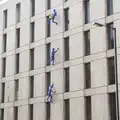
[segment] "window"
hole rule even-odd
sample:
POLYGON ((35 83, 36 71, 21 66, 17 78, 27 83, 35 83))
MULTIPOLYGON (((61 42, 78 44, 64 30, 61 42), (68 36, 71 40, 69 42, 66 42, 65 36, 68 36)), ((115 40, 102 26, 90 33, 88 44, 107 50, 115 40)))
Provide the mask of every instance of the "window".
POLYGON ((20 73, 19 72, 19 54, 20 53, 16 54, 16 74, 20 73))
POLYGON ((31 110, 29 111, 30 113, 29 112, 30 118, 29 120, 33 120, 33 104, 31 104, 29 109, 31 110))
POLYGON ((4 109, 1 109, 1 119, 0 120, 4 120, 4 109))
POLYGON ((46 53, 47 51, 46 58, 46 64, 47 66, 50 65, 51 61, 51 43, 48 43, 46 46, 46 53))
POLYGON ((84 34, 84 39, 85 51, 85 56, 90 55, 90 31, 85 31, 84 34))
POLYGON ((32 18, 35 14, 35 0, 31 0, 31 16, 32 18))
POLYGON ((90 21, 90 0, 84 0, 84 16, 85 24, 89 23, 90 21))
POLYGON ((6 52, 7 46, 6 48, 7 44, 7 34, 3 34, 3 52, 6 52))
POLYGON ((34 70, 34 49, 30 49, 30 70, 34 70))
POLYGON ((51 9, 51 0, 47 0, 47 10, 51 9))
POLYGON ((110 115, 109 113, 110 117, 110 120, 116 120, 116 97, 115 93, 110 93, 109 96, 109 109, 110 115))
POLYGON ((48 24, 49 18, 47 15, 46 20, 47 25, 46 28, 47 31, 46 32, 46 37, 50 37, 51 33, 51 24, 48 24))
POLYGON ((19 80, 15 80, 15 100, 18 100, 19 86, 19 80))
POLYGON ((66 99, 64 102, 65 108, 64 106, 65 109, 64 116, 65 114, 64 118, 65 116, 64 120, 69 120, 70 118, 69 119, 70 113, 69 109, 70 111, 69 105, 69 99, 66 99))
POLYGON ((113 31, 112 26, 113 28, 113 23, 109 23, 107 26, 107 33, 108 45, 108 49, 113 49, 114 47, 114 38, 113 31))
POLYGON ((91 72, 90 63, 85 63, 85 87, 86 89, 91 87, 91 72))
POLYGON ((69 60, 69 37, 68 37, 64 39, 64 52, 65 50, 64 55, 64 60, 67 61, 69 60))
POLYGON ((115 74, 114 61, 114 57, 109 58, 107 59, 108 61, 108 79, 109 79, 108 83, 109 85, 114 84, 115 84, 115 74))
POLYGON ((6 58, 1 59, 3 60, 2 73, 2 77, 5 77, 6 75, 6 58))
POLYGON ((30 90, 30 98, 33 98, 34 96, 34 76, 30 76, 30 87, 29 92, 30 90))
POLYGON ((65 9, 64 10, 64 17, 65 15, 64 20, 64 26, 65 24, 64 28, 66 32, 69 28, 69 8, 65 9))
POLYGON ((46 85, 47 89, 46 90, 46 94, 48 91, 48 89, 51 83, 51 74, 52 73, 48 72, 46 74, 46 85))
POLYGON ((14 120, 18 120, 18 106, 17 106, 15 107, 14 108, 14 120))
POLYGON ((3 19, 4 23, 4 29, 7 28, 7 10, 5 10, 4 13, 4 21, 3 19))
POLYGON ((19 23, 20 22, 21 12, 21 4, 19 2, 16 6, 16 22, 19 23))
POLYGON ((4 102, 5 92, 5 83, 1 83, 1 91, 2 89, 1 94, 1 102, 3 103, 4 102))
POLYGON ((46 103, 46 120, 50 120, 50 111, 51 113, 50 108, 50 103, 46 103))
POLYGON ((19 48, 20 46, 20 28, 16 29, 16 48, 19 48))
POLYGON ((69 68, 65 68, 64 71, 65 83, 65 92, 69 92, 69 68))
POLYGON ((109 16, 113 14, 113 0, 107 0, 107 16, 109 16))
POLYGON ((34 23, 35 22, 31 23, 31 43, 35 42, 34 41, 35 28, 34 25, 35 27, 34 23))
POLYGON ((85 108, 86 114, 85 117, 86 115, 86 120, 91 120, 91 96, 87 96, 86 98, 85 96, 85 108))

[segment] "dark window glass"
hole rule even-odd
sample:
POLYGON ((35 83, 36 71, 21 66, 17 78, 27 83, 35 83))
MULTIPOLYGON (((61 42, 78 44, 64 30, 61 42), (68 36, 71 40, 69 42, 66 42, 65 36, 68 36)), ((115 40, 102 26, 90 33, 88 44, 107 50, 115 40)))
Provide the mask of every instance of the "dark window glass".
POLYGON ((110 120, 116 120, 116 100, 115 93, 110 93, 109 96, 109 108, 110 116, 110 120))
POLYGON ((67 99, 64 101, 65 107, 65 116, 64 120, 69 120, 70 118, 70 113, 69 109, 70 111, 69 103, 69 99, 67 99))
POLYGON ((64 28, 66 32, 69 28, 69 8, 65 9, 64 10, 64 26, 65 24, 64 28))
POLYGON ((46 24, 47 22, 46 27, 46 31, 47 29, 46 33, 46 37, 50 37, 51 33, 51 24, 48 24, 49 18, 47 15, 46 20, 46 24))
POLYGON ((19 48, 20 46, 20 28, 16 29, 16 48, 19 48))
POLYGON ((69 37, 65 38, 64 39, 64 48, 65 52, 64 53, 64 57, 65 61, 68 61, 69 59, 69 37))
POLYGON ((16 6, 16 22, 19 23, 20 22, 21 12, 21 4, 19 2, 16 6))
POLYGON ((31 0, 31 16, 32 18, 35 14, 35 0, 31 0))
POLYGON ((29 88, 30 94, 30 98, 33 98, 34 96, 34 76, 31 76, 30 79, 30 90, 29 88))
POLYGON ((51 7, 51 0, 47 0, 47 9, 48 11, 51 7))
POLYGON ((113 31, 112 26, 113 28, 113 23, 111 23, 107 25, 107 31, 108 43, 108 49, 113 49, 114 47, 114 38, 113 31))
POLYGON ((115 84, 115 74, 114 61, 114 57, 110 57, 112 58, 108 58, 108 80, 109 78, 108 84, 111 85, 111 84, 115 84))
POLYGON ((7 44, 7 34, 3 34, 3 52, 6 52, 7 46, 6 48, 7 44))
POLYGON ((16 74, 20 73, 19 72, 19 54, 20 53, 16 54, 16 74))
POLYGON ((15 107, 14 108, 14 120, 18 120, 18 106, 17 106, 15 107))
POLYGON ((15 80, 15 100, 18 100, 18 96, 19 88, 19 80, 15 80))
POLYGON ((34 41, 35 28, 35 26, 34 22, 32 23, 31 24, 31 43, 35 42, 34 41))
POLYGON ((0 118, 2 118, 0 120, 4 120, 4 109, 1 109, 1 114, 0 118))
POLYGON ((113 0, 107 0, 107 15, 109 16, 113 14, 113 0))
POLYGON ((85 96, 85 106, 86 114, 85 112, 86 120, 91 120, 92 116, 91 115, 91 96, 87 96, 86 98, 85 96))
POLYGON ((84 39, 85 51, 85 56, 90 55, 90 31, 85 31, 84 34, 84 39))
POLYGON ((30 52, 30 70, 34 70, 34 49, 31 49, 30 52))
POLYGON ((7 28, 7 10, 5 10, 4 13, 4 29, 7 28))
POLYGON ((3 62, 2 71, 2 77, 5 77, 6 75, 6 58, 3 58, 3 62))
POLYGON ((90 0, 84 0, 84 11, 85 9, 84 14, 85 24, 89 23, 90 21, 90 0))
POLYGON ((5 83, 1 83, 1 91, 2 89, 1 94, 1 102, 3 103, 4 102, 5 94, 5 83))
POLYGON ((69 68, 65 68, 64 70, 65 76, 64 74, 65 80, 65 92, 69 92, 69 68))
POLYGON ((85 63, 85 87, 86 89, 91 87, 91 72, 90 63, 85 63))
POLYGON ((48 72, 46 74, 46 88, 47 86, 46 90, 48 93, 48 89, 50 85, 51 81, 51 74, 52 73, 48 72))
POLYGON ((51 113, 50 108, 50 103, 46 103, 46 120, 50 120, 50 111, 51 113))
POLYGON ((33 104, 31 104, 29 109, 31 110, 29 110, 30 114, 29 113, 30 116, 30 120, 33 120, 33 104))
POLYGON ((51 61, 51 43, 48 43, 46 46, 46 53, 47 51, 46 56, 46 65, 50 65, 51 61))

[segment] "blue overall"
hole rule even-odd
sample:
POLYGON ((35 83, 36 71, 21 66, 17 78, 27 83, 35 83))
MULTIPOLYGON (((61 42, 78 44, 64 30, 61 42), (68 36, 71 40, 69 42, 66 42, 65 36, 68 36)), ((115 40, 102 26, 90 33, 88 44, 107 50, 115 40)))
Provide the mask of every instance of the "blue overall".
POLYGON ((51 56, 52 58, 51 62, 52 60, 52 65, 54 65, 55 57, 55 48, 52 48, 52 56, 51 56))
POLYGON ((55 9, 54 8, 53 13, 52 22, 57 24, 57 22, 55 22, 55 18, 57 15, 57 13, 55 9))
POLYGON ((54 9, 52 14, 49 15, 48 24, 50 24, 50 20, 52 20, 53 23, 56 23, 57 26, 57 22, 55 22, 55 17, 57 16, 57 13, 55 9, 54 9))
POLYGON ((52 102, 52 94, 53 90, 52 92, 54 84, 53 83, 50 87, 49 85, 48 92, 48 96, 47 101, 48 99, 51 104, 52 102), (50 98, 50 99, 49 100, 49 98, 50 98))

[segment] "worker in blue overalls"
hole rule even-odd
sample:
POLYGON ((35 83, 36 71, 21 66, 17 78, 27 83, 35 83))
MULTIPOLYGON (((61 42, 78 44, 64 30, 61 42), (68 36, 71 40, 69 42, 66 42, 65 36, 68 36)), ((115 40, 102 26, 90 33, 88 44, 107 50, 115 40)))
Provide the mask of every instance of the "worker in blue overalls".
POLYGON ((55 18, 57 15, 57 13, 55 9, 54 9, 52 14, 49 14, 48 18, 49 16, 48 23, 49 24, 50 24, 50 20, 53 20, 51 21, 57 25, 59 23, 55 22, 55 18))
POLYGON ((51 59, 52 65, 54 65, 55 59, 55 54, 59 49, 58 47, 56 51, 55 48, 52 48, 51 59))
POLYGON ((51 104, 52 102, 52 96, 54 85, 55 84, 53 84, 49 86, 48 91, 48 95, 47 102, 48 100, 51 104))

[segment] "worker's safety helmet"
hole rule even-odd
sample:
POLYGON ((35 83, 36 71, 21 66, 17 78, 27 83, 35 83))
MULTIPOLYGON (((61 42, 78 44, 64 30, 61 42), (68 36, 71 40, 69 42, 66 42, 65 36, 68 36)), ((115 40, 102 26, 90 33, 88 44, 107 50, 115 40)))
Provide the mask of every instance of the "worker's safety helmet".
POLYGON ((51 87, 53 88, 54 87, 54 83, 52 83, 51 87))
POLYGON ((53 11, 56 12, 55 8, 53 11))
POLYGON ((52 51, 55 51, 55 48, 52 48, 52 51))

